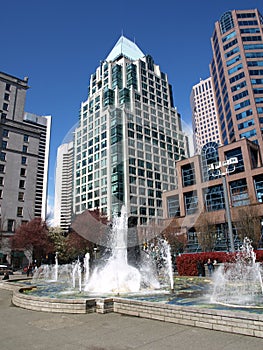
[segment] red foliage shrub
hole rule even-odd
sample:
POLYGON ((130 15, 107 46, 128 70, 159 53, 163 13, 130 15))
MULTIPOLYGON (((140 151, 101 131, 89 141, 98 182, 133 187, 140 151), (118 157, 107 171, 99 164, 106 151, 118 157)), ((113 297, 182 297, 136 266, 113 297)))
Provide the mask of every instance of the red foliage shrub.
MULTIPOLYGON (((216 260, 218 262, 216 263, 233 262, 235 259, 236 253, 220 252, 206 252, 202 253, 195 253, 183 254, 177 257, 176 264, 177 262, 177 268, 179 275, 184 276, 198 276, 197 266, 197 262, 199 261, 204 264, 206 264, 209 257, 212 261, 216 260)), ((263 251, 255 251, 256 255, 256 260, 259 262, 263 262, 263 251)))

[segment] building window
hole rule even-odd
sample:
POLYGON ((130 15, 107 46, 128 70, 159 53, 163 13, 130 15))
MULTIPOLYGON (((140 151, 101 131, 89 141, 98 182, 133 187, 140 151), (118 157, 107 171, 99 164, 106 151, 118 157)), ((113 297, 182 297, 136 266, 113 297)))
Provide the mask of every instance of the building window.
POLYGON ((28 135, 24 135, 24 139, 23 137, 24 141, 25 142, 29 142, 29 136, 28 135))
POLYGON ((220 210, 225 208, 223 191, 223 187, 222 185, 218 185, 216 186, 210 187, 207 189, 206 189, 204 194, 205 200, 206 210, 210 212, 211 211, 215 211, 220 210))
POLYGON ((189 251, 196 251, 198 248, 198 237, 197 233, 194 228, 190 228, 187 233, 187 247, 189 251))
POLYGON ((229 173, 233 172, 237 173, 245 171, 244 170, 244 165, 242 153, 241 148, 237 148, 229 151, 225 152, 225 156, 226 160, 235 157, 238 159, 238 163, 236 164, 230 164, 228 167, 228 169, 229 173))
POLYGON ((203 147, 201 153, 202 167, 203 181, 213 180, 217 175, 218 177, 218 172, 214 171, 209 171, 209 166, 211 166, 211 164, 218 163, 219 159, 218 154, 218 144, 214 142, 209 142, 203 147))
POLYGON ((155 209, 153 208, 149 208, 149 216, 155 216, 155 209))
POLYGON ((4 111, 8 111, 8 104, 7 103, 3 103, 3 109, 4 111))
POLYGON ((146 207, 140 207, 140 215, 146 215, 146 207))
POLYGON ((245 179, 239 179, 241 180, 234 181, 230 183, 230 189, 232 204, 233 207, 241 206, 245 205, 249 205, 250 203, 248 191, 246 181, 245 179))
POLYGON ((22 165, 26 165, 27 163, 27 157, 23 156, 21 158, 21 163, 22 165))
POLYGON ((231 11, 228 11, 221 16, 220 21, 220 25, 221 33, 223 34, 230 30, 230 29, 234 27, 234 22, 233 20, 231 11))
POLYGON ((5 165, 4 164, 0 164, 0 173, 5 173, 5 165))
POLYGON ((23 145, 22 151, 23 153, 27 153, 28 149, 28 146, 23 145))
POLYGON ((22 215, 23 217, 23 208, 21 207, 17 207, 17 216, 21 217, 22 215))
POLYGON ((256 195, 258 202, 263 203, 263 175, 259 175, 254 178, 254 183, 256 195))
POLYGON ((2 144, 2 148, 4 151, 7 147, 7 141, 4 141, 3 139, 2 144))
POLYGON ((1 161, 5 161, 6 159, 6 153, 4 152, 0 152, 0 159, 1 161))
POLYGON ((3 186, 4 184, 4 177, 0 177, 0 186, 3 186))
POLYGON ((9 135, 9 130, 5 129, 4 128, 2 133, 3 137, 8 137, 9 135))
POLYGON ((8 219, 7 224, 7 231, 10 232, 14 232, 15 228, 15 221, 11 219, 8 219))
POLYGON ((179 199, 179 195, 175 195, 177 196, 168 197, 167 200, 168 217, 173 217, 180 216, 180 208, 179 199))
POLYGON ((21 168, 20 171, 20 176, 26 176, 26 169, 25 168, 21 168))
POLYGON ((182 177, 183 185, 184 187, 194 185, 196 183, 195 176, 194 165, 192 162, 191 164, 187 164, 183 166, 182 167, 182 177))
POLYGON ((24 201, 24 192, 19 192, 18 195, 18 201, 24 201))
POLYGON ((195 191, 191 191, 189 192, 184 194, 184 200, 186 215, 190 215, 196 213, 198 209, 198 199, 197 192, 195 191))
POLYGON ((25 180, 20 180, 19 183, 19 188, 24 189, 25 187, 25 180))

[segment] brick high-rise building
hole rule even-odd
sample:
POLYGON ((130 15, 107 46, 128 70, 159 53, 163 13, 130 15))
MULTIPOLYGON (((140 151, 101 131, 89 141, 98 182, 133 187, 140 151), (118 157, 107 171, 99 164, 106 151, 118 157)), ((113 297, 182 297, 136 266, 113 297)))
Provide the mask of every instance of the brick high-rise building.
POLYGON ((262 137, 263 129, 263 17, 256 8, 249 10, 237 10, 229 11, 223 14, 218 22, 215 23, 215 29, 211 40, 213 52, 213 58, 210 67, 211 74, 213 82, 220 126, 222 135, 222 140, 225 145, 243 138, 247 138, 260 145, 260 149, 263 150, 263 141, 262 137))

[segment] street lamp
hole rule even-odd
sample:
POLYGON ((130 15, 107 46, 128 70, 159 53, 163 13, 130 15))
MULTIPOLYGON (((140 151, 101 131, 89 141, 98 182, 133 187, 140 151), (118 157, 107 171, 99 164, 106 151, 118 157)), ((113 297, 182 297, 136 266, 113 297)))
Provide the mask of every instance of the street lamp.
POLYGON ((229 239, 230 243, 230 248, 232 252, 235 252, 233 233, 233 228, 231 219, 230 204, 228 192, 227 188, 226 175, 235 171, 235 166, 238 162, 238 158, 237 157, 233 157, 231 158, 226 160, 222 162, 220 161, 217 163, 213 163, 209 165, 208 171, 211 171, 217 170, 217 173, 215 174, 212 172, 212 176, 222 176, 223 191, 224 195, 225 205, 226 215, 228 226, 229 239), (229 168, 229 165, 233 165, 233 168, 230 172, 229 168), (222 171, 222 169, 225 169, 225 172, 222 171))

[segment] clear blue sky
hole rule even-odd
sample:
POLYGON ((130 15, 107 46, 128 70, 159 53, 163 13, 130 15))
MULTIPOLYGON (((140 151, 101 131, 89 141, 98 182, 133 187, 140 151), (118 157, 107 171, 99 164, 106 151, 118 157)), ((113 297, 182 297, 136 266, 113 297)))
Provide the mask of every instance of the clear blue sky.
POLYGON ((27 93, 26 111, 40 115, 52 115, 52 121, 49 181, 49 201, 52 206, 54 193, 54 175, 57 149, 69 131, 77 122, 81 102, 86 100, 90 75, 95 71, 100 61, 106 57, 122 33, 131 40, 135 39, 136 43, 145 54, 150 54, 154 59, 155 63, 160 65, 162 71, 168 74, 169 82, 173 85, 174 103, 186 124, 190 124, 191 119, 189 98, 192 86, 209 76, 209 64, 211 60, 211 46, 210 41, 215 23, 226 10, 258 8, 263 13, 263 0, 189 0, 165 0, 157 2, 140 0, 125 1, 51 0, 40 1, 34 0, 10 0, 1 2, 1 34, 0 38, 1 56, 0 71, 22 78, 28 75, 30 88, 27 93))

